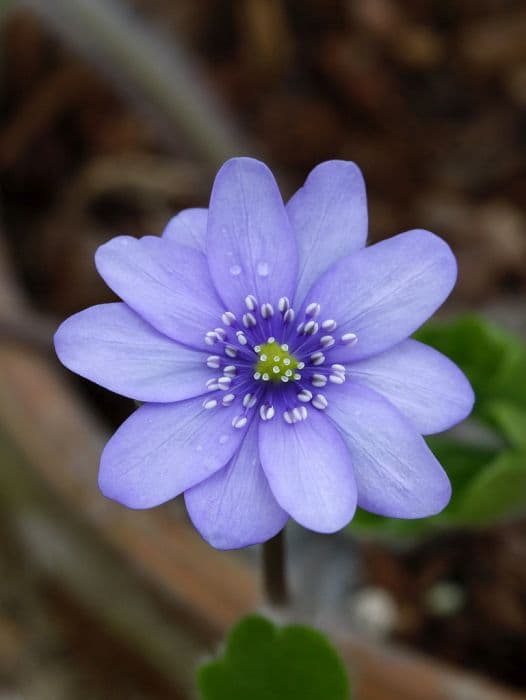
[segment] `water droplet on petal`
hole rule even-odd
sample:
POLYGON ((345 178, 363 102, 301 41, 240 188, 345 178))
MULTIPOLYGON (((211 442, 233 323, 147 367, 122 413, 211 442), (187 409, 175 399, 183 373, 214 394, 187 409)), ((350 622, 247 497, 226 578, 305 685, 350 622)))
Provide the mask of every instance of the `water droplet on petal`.
POLYGON ((220 444, 224 444, 228 441, 229 437, 228 435, 224 434, 219 437, 219 442, 220 444))
POLYGON ((202 445, 198 444, 197 446, 196 444, 195 451, 197 452, 201 452, 203 449, 202 445))
POLYGON ((257 263, 257 274, 262 277, 265 277, 269 275, 270 270, 270 266, 268 262, 265 261, 261 261, 257 263))
POLYGON ((240 265, 235 264, 235 265, 230 266, 229 270, 231 275, 233 276, 237 276, 240 275, 242 269, 240 265))

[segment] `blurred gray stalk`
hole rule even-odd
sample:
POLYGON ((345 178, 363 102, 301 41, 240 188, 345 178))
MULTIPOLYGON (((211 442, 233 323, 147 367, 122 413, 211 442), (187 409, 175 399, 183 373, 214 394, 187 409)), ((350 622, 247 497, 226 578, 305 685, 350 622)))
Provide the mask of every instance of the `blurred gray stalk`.
POLYGON ((177 38, 162 36, 118 0, 18 0, 10 8, 28 7, 37 12, 47 24, 111 78, 119 89, 134 99, 143 110, 147 110, 163 130, 164 140, 175 149, 184 153, 189 147, 213 169, 229 157, 249 153, 249 148, 222 106, 206 86, 203 77, 188 52, 177 42, 177 38))

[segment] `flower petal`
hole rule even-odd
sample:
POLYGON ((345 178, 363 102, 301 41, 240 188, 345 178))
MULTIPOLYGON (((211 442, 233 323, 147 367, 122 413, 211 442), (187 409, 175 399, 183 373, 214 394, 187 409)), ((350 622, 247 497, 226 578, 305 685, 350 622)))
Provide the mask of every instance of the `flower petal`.
POLYGON ((178 244, 185 245, 206 254, 206 234, 207 228, 208 210, 204 208, 190 208, 182 211, 171 219, 162 233, 162 237, 172 240, 178 244))
POLYGON ((376 391, 387 399, 412 422, 418 432, 425 435, 440 432, 449 428, 466 418, 471 412, 474 401, 474 393, 467 379, 460 369, 445 356, 432 348, 409 338, 386 352, 347 366, 350 378, 376 391))
POLYGON ((165 238, 149 236, 138 239, 126 236, 120 236, 99 247, 95 258, 98 271, 109 286, 134 310, 159 331, 184 344, 205 349, 204 334, 219 324, 222 308, 211 281, 205 256, 196 251, 165 238))
POLYGON ((262 162, 248 158, 235 158, 226 162, 220 170, 215 180, 211 196, 208 221, 207 247, 210 270, 216 287, 228 310, 241 314, 244 308, 243 301, 248 294, 254 295, 260 303, 268 302, 276 303, 281 296, 293 297, 297 268, 297 250, 293 232, 280 194, 272 173, 262 162))
POLYGON ((104 495, 132 508, 149 508, 167 501, 202 481, 227 464, 240 445, 246 429, 232 428, 231 421, 239 410, 238 404, 206 411, 202 405, 202 398, 194 398, 185 401, 169 404, 145 404, 129 417, 108 442, 102 454, 99 476, 99 485, 104 495))
POLYGON ((279 532, 284 526, 288 517, 276 501, 270 489, 259 459, 257 433, 257 422, 254 421, 239 450, 229 464, 201 483, 185 492, 185 500, 189 515, 196 528, 211 545, 219 549, 234 549, 264 542, 279 532))
POLYGON ((410 519, 431 516, 441 511, 448 504, 451 494, 451 487, 447 475, 412 424, 385 399, 366 387, 347 381, 344 385, 331 387, 327 395, 329 405, 326 411, 340 429, 352 458, 358 492, 358 504, 366 510, 385 516, 410 519))
POLYGON ((297 238, 299 261, 298 281, 295 300, 297 304, 302 302, 307 291, 316 279, 341 257, 346 256, 365 246, 367 235, 368 218, 365 185, 361 171, 355 163, 349 161, 333 160, 319 164, 311 171, 304 184, 295 194, 287 204, 287 211, 297 238))
POLYGON ((180 345, 157 331, 123 303, 111 303, 92 307, 73 315, 61 324, 55 335, 55 348, 60 361, 72 371, 112 391, 140 401, 157 402, 172 402, 200 395, 206 392, 206 382, 212 375, 205 363, 206 355, 180 345))
POLYGON ((359 340, 353 347, 335 346, 331 351, 331 360, 338 362, 353 361, 374 355, 387 349, 407 338, 444 302, 454 286, 457 270, 455 257, 446 242, 428 231, 414 230, 396 236, 359 251, 337 263, 324 273, 307 294, 306 303, 316 301, 322 305, 322 314, 338 322, 337 338, 347 333, 355 333, 359 340))
POLYGON ((259 424, 259 441, 261 461, 272 491, 280 506, 300 524, 315 531, 327 533, 341 529, 352 519, 356 506, 356 488, 350 456, 342 439, 335 428, 325 416, 312 409, 305 420, 289 426, 279 414, 271 420, 259 424))

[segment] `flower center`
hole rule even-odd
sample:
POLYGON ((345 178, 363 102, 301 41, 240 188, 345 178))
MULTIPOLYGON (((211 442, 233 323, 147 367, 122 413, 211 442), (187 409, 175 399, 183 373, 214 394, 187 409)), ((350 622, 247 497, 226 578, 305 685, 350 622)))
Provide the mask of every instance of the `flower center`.
POLYGON ((286 382, 290 379, 294 379, 295 371, 298 367, 299 363, 295 356, 288 351, 288 345, 284 344, 280 345, 276 341, 272 341, 253 347, 258 356, 258 360, 255 366, 255 379, 260 378, 265 381, 278 382, 282 381, 286 382))

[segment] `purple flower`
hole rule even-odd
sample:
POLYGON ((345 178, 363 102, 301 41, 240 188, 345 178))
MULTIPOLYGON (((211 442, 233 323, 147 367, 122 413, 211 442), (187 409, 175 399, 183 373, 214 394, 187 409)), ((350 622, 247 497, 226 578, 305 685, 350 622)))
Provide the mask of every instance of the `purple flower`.
POLYGON ((273 176, 265 165, 248 157, 229 160, 215 178, 209 209, 188 209, 172 219, 161 237, 117 237, 97 249, 96 264, 100 275, 125 302, 94 306, 63 322, 55 337, 57 355, 69 369, 111 390, 145 403, 116 431, 102 454, 99 481, 103 494, 131 508, 150 508, 184 493, 189 516, 202 536, 216 548, 234 548, 265 541, 282 529, 289 516, 307 528, 329 534, 351 521, 357 505, 371 512, 398 518, 417 518, 438 513, 450 501, 451 483, 421 436, 445 430, 469 415, 473 402, 472 389, 460 370, 447 357, 408 337, 443 303, 456 282, 456 261, 447 243, 428 231, 412 230, 366 248, 367 216, 364 182, 356 164, 342 161, 323 162, 312 171, 303 187, 284 206, 273 176))

